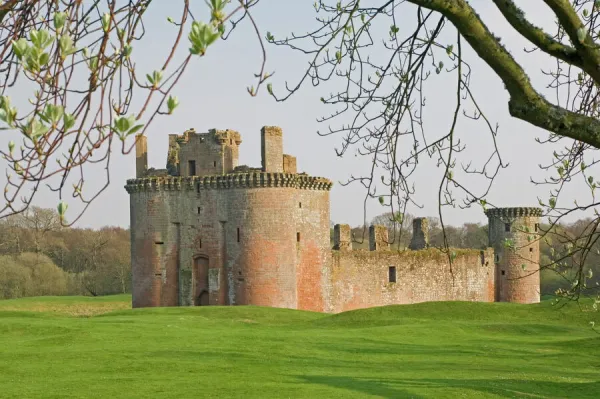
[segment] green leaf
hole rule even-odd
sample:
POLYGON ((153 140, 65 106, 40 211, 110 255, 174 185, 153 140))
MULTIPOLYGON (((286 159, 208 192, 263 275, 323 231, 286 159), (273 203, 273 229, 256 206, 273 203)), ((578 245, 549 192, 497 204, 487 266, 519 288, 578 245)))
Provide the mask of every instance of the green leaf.
POLYGON ((110 14, 106 13, 104 13, 102 17, 101 24, 102 22, 102 29, 105 31, 103 32, 108 32, 110 25, 110 18, 111 20, 110 14))
POLYGON ((67 19, 67 14, 64 12, 58 12, 54 14, 53 23, 54 27, 58 33, 59 32, 60 32, 65 24, 65 23, 67 19))
POLYGON ((96 70, 98 67, 98 63, 99 61, 97 56, 94 56, 89 59, 89 64, 88 62, 89 67, 92 72, 96 70))
POLYGON ((152 75, 147 74, 146 76, 151 85, 155 88, 158 87, 159 84, 162 79, 163 75, 162 71, 154 71, 152 74, 152 75))
POLYGON ((123 46, 123 53, 122 53, 125 58, 127 58, 131 55, 132 51, 132 46, 131 46, 128 44, 127 44, 123 46))
POLYGON ((179 104, 179 101, 177 97, 169 96, 168 100, 167 101, 168 112, 170 115, 179 104))
POLYGON ((75 118, 73 115, 65 113, 63 116, 64 131, 65 130, 66 131, 73 127, 75 124, 75 118))
POLYGON ((27 41, 25 38, 21 38, 16 41, 12 40, 12 50, 19 60, 26 54, 29 46, 27 41))
POLYGON ((143 124, 139 124, 134 126, 127 132, 127 135, 135 134, 138 131, 144 126, 143 124))
POLYGON ((125 117, 121 116, 115 120, 114 127, 117 132, 121 134, 122 134, 126 133, 129 129, 130 128, 130 124, 129 120, 125 117))
POLYGON ((207 25, 199 21, 194 21, 192 24, 192 29, 188 37, 191 43, 190 53, 194 55, 204 55, 208 46, 210 45, 220 37, 220 33, 214 31, 214 27, 211 25, 207 25))
POLYGON ((72 37, 69 35, 62 35, 59 40, 59 44, 61 55, 61 57, 63 60, 68 56, 76 52, 77 50, 74 46, 72 37))
POLYGON ((403 220, 403 214, 401 212, 397 212, 399 213, 396 213, 395 217, 395 221, 400 224, 402 224, 403 220))
POLYGON ((46 66, 49 61, 49 54, 45 52, 42 52, 39 57, 38 62, 40 66, 46 66))
POLYGON ((587 31, 585 27, 583 26, 582 26, 578 29, 577 30, 577 37, 579 42, 583 44, 584 43, 587 36, 587 31))
POLYGON ((267 90, 269 94, 273 95, 273 92, 272 85, 273 84, 269 83, 267 85, 267 90))
POLYGON ((31 118, 23 130, 24 134, 33 140, 37 140, 40 137, 44 135, 48 131, 48 127, 38 120, 39 119, 31 118))
POLYGON ((57 209, 59 216, 60 216, 62 220, 64 216, 68 207, 68 205, 62 201, 60 201, 57 207, 57 209))
POLYGON ((44 116, 46 120, 54 125, 58 124, 58 123, 61 119, 62 118, 64 113, 64 109, 63 107, 59 105, 47 104, 45 109, 44 112, 44 116))

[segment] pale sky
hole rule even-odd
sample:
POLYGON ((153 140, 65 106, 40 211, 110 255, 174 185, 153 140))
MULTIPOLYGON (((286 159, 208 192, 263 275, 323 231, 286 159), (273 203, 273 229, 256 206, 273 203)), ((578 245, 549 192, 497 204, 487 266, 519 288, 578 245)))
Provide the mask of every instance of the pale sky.
MULTIPOLYGON (((209 49, 205 57, 194 59, 174 91, 181 104, 172 116, 162 116, 155 120, 148 131, 149 167, 165 168, 168 135, 194 127, 198 133, 212 128, 237 130, 241 133, 240 164, 260 167, 260 128, 265 125, 280 125, 284 132, 284 152, 296 156, 299 170, 335 181, 331 193, 331 219, 337 223, 362 224, 364 190, 358 183, 343 188, 339 183, 354 174, 367 173, 370 159, 354 157, 352 149, 344 158, 337 158, 334 149, 341 146, 342 136, 319 137, 317 130, 326 131, 328 125, 317 123, 316 118, 333 113, 334 107, 321 104, 318 98, 329 95, 331 88, 319 86, 315 88, 309 82, 299 92, 284 103, 277 103, 263 90, 258 97, 250 97, 245 88, 255 83, 254 76, 260 65, 260 48, 250 25, 246 23, 226 41, 219 41, 209 49)), ((507 106, 508 96, 501 81, 492 73, 490 68, 476 58, 467 43, 463 41, 465 57, 473 69, 471 89, 492 122, 500 125, 498 139, 501 154, 510 167, 500 172, 488 200, 498 206, 537 206, 537 196, 548 198, 549 187, 536 187, 530 183, 530 177, 541 178, 545 175, 538 169, 538 164, 550 162, 552 155, 550 148, 535 143, 535 137, 547 138, 545 132, 524 122, 511 118, 507 106)), ((111 184, 87 211, 75 226, 96 228, 106 225, 129 226, 129 197, 123 186, 127 179, 135 177, 135 153, 123 157, 118 150, 113 156, 111 168, 111 184)), ((161 66, 175 37, 176 29, 166 21, 167 16, 179 19, 181 1, 160 1, 150 6, 145 24, 147 33, 141 44, 134 45, 133 57, 142 76, 161 66)), ((254 10, 254 16, 265 34, 268 29, 277 38, 288 36, 291 32, 302 33, 317 26, 312 1, 286 0, 263 0, 254 10)), ((541 68, 554 67, 552 59, 536 53, 525 54, 523 47, 532 47, 508 26, 491 2, 471 1, 488 26, 526 69, 535 85, 553 101, 552 92, 542 90, 550 81, 539 72, 541 68)), ((445 73, 434 77, 426 86, 427 105, 424 120, 430 134, 438 135, 448 131, 455 102, 455 73, 445 73)), ((276 71, 272 81, 275 92, 282 93, 284 80, 295 85, 309 59, 291 50, 267 45, 267 71, 276 71)), ((420 165, 415 180, 417 200, 424 209, 409 208, 408 212, 417 216, 437 216, 437 193, 442 171, 428 158, 420 165)), ((491 137, 482 123, 470 121, 462 117, 457 127, 461 141, 467 144, 467 151, 458 159, 465 164, 471 159, 479 166, 489 154, 491 137)), ((480 207, 465 210, 446 208, 443 213, 446 223, 457 225, 467 222, 486 222, 480 207)), ((553 23, 542 1, 530 0, 525 10, 537 25, 544 26, 553 34, 553 23)), ((42 190, 33 202, 39 206, 55 208, 58 201, 57 194, 42 190)), ((373 199, 367 208, 367 221, 385 210, 373 199)), ((104 182, 105 176, 99 168, 88 172, 87 180, 104 182)), ((195 18, 208 20, 207 9, 200 1, 195 18)), ((455 29, 448 23, 445 29, 449 44, 454 43, 455 29)), ((70 206, 67 217, 78 209, 77 200, 66 198, 70 206)), ((413 8, 409 6, 405 15, 407 26, 414 15, 413 8)), ((179 58, 188 51, 187 39, 180 48, 179 58)), ((12 97, 19 97, 17 93, 8 91, 12 97)), ((8 132, 1 145, 8 141, 8 132)), ((457 191, 458 198, 465 197, 457 191)))

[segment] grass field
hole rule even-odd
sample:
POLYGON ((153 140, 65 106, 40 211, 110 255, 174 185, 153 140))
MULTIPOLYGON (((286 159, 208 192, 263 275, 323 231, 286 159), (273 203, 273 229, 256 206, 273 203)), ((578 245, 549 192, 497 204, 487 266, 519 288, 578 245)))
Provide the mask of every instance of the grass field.
POLYGON ((230 307, 129 309, 129 295, 98 298, 34 298, 0 301, 0 398, 382 398, 600 398, 600 335, 590 330, 589 321, 597 319, 597 313, 581 312, 574 306, 558 310, 547 301, 539 305, 464 303, 429 303, 368 309, 332 315, 281 309, 253 307, 230 307))

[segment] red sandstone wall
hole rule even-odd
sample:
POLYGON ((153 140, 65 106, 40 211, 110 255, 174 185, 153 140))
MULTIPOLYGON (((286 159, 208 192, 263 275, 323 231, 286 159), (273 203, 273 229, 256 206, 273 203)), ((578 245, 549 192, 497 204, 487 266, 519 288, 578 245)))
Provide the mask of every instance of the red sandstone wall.
POLYGON ((329 191, 299 190, 297 198, 296 211, 296 229, 300 234, 300 242, 296 243, 297 260, 296 273, 297 309, 319 311, 324 311, 323 286, 326 281, 323 272, 325 266, 329 264, 331 255, 329 226, 330 220, 330 210, 329 191))
POLYGON ((177 280, 178 272, 177 226, 170 222, 171 212, 167 204, 172 193, 160 191, 142 191, 131 194, 130 216, 131 220, 132 282, 132 307, 162 306, 178 306, 178 284, 177 280))
POLYGON ((539 217, 505 217, 499 218, 491 217, 489 225, 490 240, 494 245, 497 257, 497 272, 496 279, 497 283, 496 294, 496 300, 503 302, 528 303, 540 303, 540 284, 539 261, 540 257, 539 240, 534 226, 539 222, 539 217), (506 239, 512 241, 514 248, 508 248, 505 244, 506 239), (510 231, 505 231, 505 223, 509 224, 510 231), (524 230, 528 229, 529 233, 524 230))
POLYGON ((346 251, 332 251, 332 261, 324 274, 328 276, 328 285, 324 287, 324 311, 335 313, 354 309, 395 304, 406 304, 430 301, 447 301, 452 300, 494 302, 494 272, 493 253, 491 249, 485 250, 483 265, 480 252, 475 250, 461 250, 453 263, 453 279, 449 269, 447 256, 436 249, 419 250, 400 253, 393 251, 372 252, 363 250, 346 251), (396 266, 396 283, 389 283, 389 266, 396 266))
POLYGON ((281 187, 267 187, 267 188, 226 189, 228 209, 227 226, 227 235, 232 238, 227 241, 227 275, 230 285, 227 294, 233 304, 296 308, 296 230, 294 221, 297 190, 293 188, 281 187), (237 231, 239 227, 241 241, 237 242, 237 231))

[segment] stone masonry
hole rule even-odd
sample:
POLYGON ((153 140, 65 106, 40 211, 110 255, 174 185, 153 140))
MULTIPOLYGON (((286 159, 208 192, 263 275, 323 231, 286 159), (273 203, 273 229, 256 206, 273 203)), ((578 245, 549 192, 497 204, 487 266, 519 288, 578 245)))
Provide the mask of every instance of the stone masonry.
POLYGON ((414 250, 418 250, 426 248, 429 246, 429 227, 428 222, 426 218, 413 218, 413 233, 411 241, 409 245, 409 249, 414 250))
POLYGON ((451 273, 448 255, 428 247, 427 219, 415 219, 410 250, 400 252, 389 247, 387 228, 383 226, 369 226, 369 250, 353 250, 350 225, 335 225, 333 249, 330 244, 330 180, 298 172, 296 158, 283 152, 283 131, 275 125, 261 128, 261 168, 238 166, 241 136, 237 131, 213 129, 206 133, 197 133, 192 129, 169 136, 166 169, 148 169, 146 137, 136 137, 136 178, 128 180, 125 187, 130 196, 132 279, 132 307, 230 305, 255 305, 291 308, 325 312, 338 312, 365 307, 441 300, 539 302, 539 275, 536 271, 540 244, 529 243, 536 233, 541 210, 534 208, 514 208, 492 209, 486 212, 490 222, 490 248, 483 250, 456 250, 451 273))

